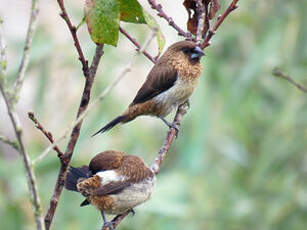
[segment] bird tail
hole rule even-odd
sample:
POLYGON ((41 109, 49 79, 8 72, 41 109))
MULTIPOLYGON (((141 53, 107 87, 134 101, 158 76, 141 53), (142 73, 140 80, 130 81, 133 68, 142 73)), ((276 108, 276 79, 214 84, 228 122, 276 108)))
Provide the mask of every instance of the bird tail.
POLYGON ((128 121, 127 118, 128 120, 128 115, 122 115, 120 116, 119 116, 114 119, 107 124, 94 134, 93 133, 92 137, 100 133, 102 133, 111 129, 118 124, 122 122, 126 122, 128 121))
POLYGON ((78 192, 77 185, 80 179, 84 178, 84 179, 88 178, 92 176, 92 174, 90 171, 88 166, 83 166, 79 168, 77 168, 70 166, 66 177, 65 186, 66 189, 69 190, 78 192))

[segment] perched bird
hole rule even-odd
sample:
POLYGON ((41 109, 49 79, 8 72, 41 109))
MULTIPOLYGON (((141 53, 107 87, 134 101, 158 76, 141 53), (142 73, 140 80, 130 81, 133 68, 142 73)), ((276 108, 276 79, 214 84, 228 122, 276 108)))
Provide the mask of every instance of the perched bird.
POLYGON ((93 135, 104 132, 112 128, 119 123, 126 123, 133 120, 140 115, 150 115, 160 117, 169 127, 173 126, 164 117, 168 115, 174 108, 183 103, 192 95, 202 71, 202 67, 200 63, 200 59, 204 54, 201 48, 191 41, 180 41, 170 46, 153 67, 144 83, 137 93, 134 99, 125 112, 110 122, 93 135))
POLYGON ((65 185, 66 189, 79 192, 86 198, 80 205, 83 206, 91 204, 97 207, 100 211, 105 225, 112 229, 112 223, 106 221, 104 213, 118 215, 128 210, 133 211, 134 207, 145 202, 151 197, 155 183, 155 176, 151 169, 145 164, 141 158, 133 155, 125 155, 125 153, 116 151, 106 151, 96 155, 90 162, 89 166, 83 166, 79 168, 70 167, 66 177, 65 185))

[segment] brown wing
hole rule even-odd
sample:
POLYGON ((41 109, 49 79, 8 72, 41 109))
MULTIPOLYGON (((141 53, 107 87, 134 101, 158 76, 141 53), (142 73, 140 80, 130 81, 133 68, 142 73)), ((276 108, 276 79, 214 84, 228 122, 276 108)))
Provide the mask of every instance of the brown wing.
POLYGON ((94 174, 100 171, 110 170, 117 169, 120 165, 124 154, 123 152, 113 151, 109 150, 111 151, 105 151, 96 155, 91 161, 89 165, 89 168, 92 173, 93 174, 94 174))
POLYGON ((142 86, 139 90, 136 96, 130 106, 133 105, 145 102, 145 101, 149 100, 167 90, 172 87, 177 79, 177 71, 173 69, 168 67, 165 63, 157 63, 153 68, 149 74, 146 80, 142 86))
POLYGON ((120 181, 118 182, 110 182, 110 183, 105 185, 102 187, 95 189, 92 194, 95 195, 102 196, 107 195, 116 194, 120 192, 125 188, 131 185, 131 183, 127 181, 127 182, 120 181))

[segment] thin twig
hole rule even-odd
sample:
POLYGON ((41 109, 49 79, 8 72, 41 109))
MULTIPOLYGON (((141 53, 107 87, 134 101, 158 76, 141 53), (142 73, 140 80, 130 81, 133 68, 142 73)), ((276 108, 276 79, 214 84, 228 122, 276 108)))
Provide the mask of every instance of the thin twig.
MULTIPOLYGON (((119 28, 121 33, 125 35, 137 48, 137 50, 138 52, 141 48, 140 44, 125 30, 121 27, 119 28)), ((142 53, 150 60, 154 63, 156 63, 156 62, 155 58, 150 55, 149 53, 144 50, 142 53)))
POLYGON ((209 30, 209 32, 205 39, 201 45, 200 47, 203 49, 210 45, 210 40, 212 37, 216 32, 216 31, 223 22, 228 15, 239 6, 236 5, 239 0, 233 0, 229 6, 222 15, 218 17, 218 19, 212 30, 209 30))
POLYGON ((69 17, 65 8, 63 0, 57 0, 59 6, 61 10, 60 16, 64 19, 71 33, 72 37, 74 41, 74 44, 78 53, 80 62, 81 62, 82 66, 83 73, 86 78, 89 76, 89 72, 88 62, 85 58, 77 35, 77 30, 76 26, 73 25, 69 17))
MULTIPOLYGON (((15 103, 18 101, 18 97, 15 97, 15 101, 11 100, 11 94, 6 82, 6 77, 5 72, 6 66, 5 51, 5 47, 3 43, 2 34, 0 34, 0 59, 0 91, 4 99, 7 109, 8 114, 12 124, 17 140, 19 146, 18 150, 23 160, 26 171, 27 180, 30 194, 30 198, 33 209, 34 216, 37 230, 43 230, 45 229, 43 220, 40 200, 37 188, 37 184, 34 172, 31 166, 31 162, 27 153, 25 149, 22 137, 22 130, 18 115, 15 111, 14 108, 15 103)), ((20 64, 24 67, 20 67, 22 74, 23 75, 26 70, 28 61, 28 54, 30 51, 31 46, 31 42, 35 27, 36 15, 33 20, 33 16, 37 10, 37 0, 32 0, 31 15, 29 25, 28 31, 26 39, 26 46, 24 51, 26 54, 23 54, 25 60, 20 64)), ((18 87, 22 86, 22 81, 18 87)), ((22 75, 21 78, 24 78, 22 75)), ((0 33, 2 33, 1 29, 0 33)))
MULTIPOLYGON (((157 156, 152 164, 151 168, 154 173, 157 174, 158 174, 160 170, 160 166, 164 159, 169 149, 177 134, 177 130, 173 127, 169 129, 169 130, 162 146, 161 147, 157 156)), ((180 125, 183 118, 186 113, 186 109, 188 106, 188 102, 186 102, 178 107, 176 114, 173 121, 173 124, 177 124, 178 126, 180 125)))
POLYGON ((23 159, 24 164, 26 171, 28 184, 31 197, 31 202, 33 207, 37 230, 41 230, 45 229, 42 214, 41 206, 37 188, 37 184, 36 180, 35 175, 31 166, 31 162, 27 153, 24 146, 22 136, 22 131, 17 113, 14 112, 13 107, 6 94, 4 88, 2 84, 0 84, 0 90, 2 94, 7 107, 7 110, 11 121, 13 125, 14 130, 18 143, 19 147, 19 151, 23 159))
POLYGON ((39 11, 38 6, 38 0, 32 0, 31 3, 31 10, 29 22, 28 27, 25 44, 22 58, 21 63, 19 67, 18 73, 14 87, 12 91, 13 97, 13 106, 18 101, 19 93, 24 81, 26 69, 27 69, 29 63, 30 49, 34 35, 35 30, 38 19, 38 15, 39 11))
POLYGON ((198 15, 198 22, 196 36, 196 43, 200 43, 202 36, 204 28, 205 16, 205 9, 203 4, 201 0, 196 0, 196 8, 198 15))
POLYGON ((2 142, 7 144, 14 148, 15 150, 19 151, 19 146, 17 141, 13 141, 8 138, 4 136, 0 135, 0 141, 2 141, 2 142))
MULTIPOLYGON (((79 137, 80 131, 83 121, 84 120, 80 120, 74 127, 71 133, 70 138, 63 157, 61 161, 61 166, 58 175, 56 183, 54 189, 53 194, 51 198, 48 210, 45 216, 45 222, 46 230, 49 229, 53 219, 58 203, 59 198, 60 198, 64 185, 65 178, 70 161, 72 157, 75 146, 79 137)), ((77 115, 77 119, 86 109, 88 105, 90 100, 90 96, 92 87, 96 73, 100 59, 103 54, 103 45, 97 45, 95 54, 92 63, 91 68, 83 74, 88 74, 85 84, 80 104, 77 115)))
POLYGON ((162 6, 161 4, 157 4, 155 0, 148 0, 148 1, 152 8, 158 11, 158 13, 157 15, 165 19, 171 27, 173 27, 178 33, 178 35, 185 37, 187 39, 191 39, 191 33, 187 32, 186 32, 177 25, 171 17, 170 17, 163 11, 162 6))
MULTIPOLYGON (((54 143, 54 140, 52 135, 51 132, 47 131, 41 124, 37 119, 34 114, 33 112, 28 112, 28 116, 34 123, 36 128, 40 130, 47 138, 51 143, 54 143)), ((58 154, 58 156, 61 160, 63 156, 63 154, 57 145, 56 144, 53 148, 58 154)))
POLYGON ((272 72, 273 75, 277 77, 282 78, 288 81, 292 84, 296 86, 297 88, 305 93, 307 93, 307 88, 301 85, 295 81, 288 75, 284 73, 278 68, 274 68, 272 72))

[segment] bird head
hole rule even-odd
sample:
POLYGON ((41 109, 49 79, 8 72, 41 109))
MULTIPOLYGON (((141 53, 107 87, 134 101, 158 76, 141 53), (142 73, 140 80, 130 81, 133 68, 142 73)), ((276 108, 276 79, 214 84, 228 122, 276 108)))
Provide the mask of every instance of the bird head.
POLYGON ((175 43, 169 47, 169 50, 177 55, 181 56, 193 62, 199 62, 201 57, 205 55, 205 54, 201 48, 195 43, 191 41, 182 41, 175 43))

